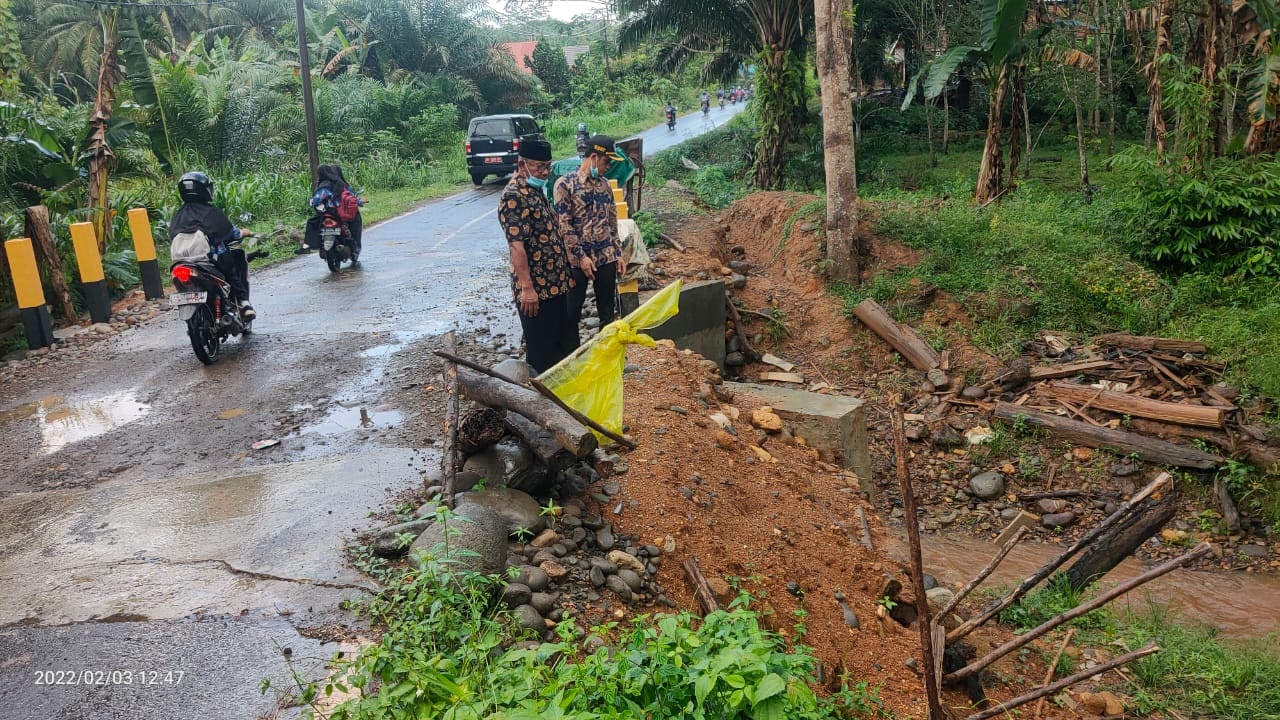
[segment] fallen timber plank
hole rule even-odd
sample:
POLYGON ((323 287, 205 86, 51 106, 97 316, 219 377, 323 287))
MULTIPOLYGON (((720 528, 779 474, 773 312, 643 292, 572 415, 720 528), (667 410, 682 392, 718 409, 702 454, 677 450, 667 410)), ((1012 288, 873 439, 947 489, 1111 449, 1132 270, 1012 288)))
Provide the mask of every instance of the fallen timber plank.
POLYGON ((1223 428, 1229 408, 1217 406, 1204 406, 1156 400, 1109 390, 1102 390, 1069 382, 1051 381, 1041 386, 1040 390, 1050 397, 1073 401, 1086 402, 1092 407, 1117 413, 1186 425, 1201 427, 1223 428))
POLYGON ((854 308, 853 314, 870 329, 887 342, 917 369, 926 372, 939 366, 941 361, 940 356, 909 327, 898 323, 891 318, 881 305, 870 299, 865 299, 854 308))
POLYGON ((1114 368, 1113 361, 1100 360, 1047 366, 1031 367, 1028 381, 1034 381, 1075 376, 1081 374, 1086 374, 1092 371, 1114 368))
POLYGON ((1207 346, 1199 342, 1148 336, 1135 336, 1125 333, 1112 333, 1096 337, 1094 343, 1101 346, 1124 348, 1134 350, 1202 354, 1207 353, 1207 346))
POLYGON ((1027 423, 1050 430, 1057 437, 1089 447, 1110 449, 1123 454, 1135 453, 1142 459, 1163 464, 1207 470, 1216 468, 1222 461, 1220 457, 1192 448, 1120 430, 1103 427, 1094 427, 1082 422, 1033 410, 1005 402, 999 402, 995 410, 995 417, 1009 421, 1024 418, 1027 423))

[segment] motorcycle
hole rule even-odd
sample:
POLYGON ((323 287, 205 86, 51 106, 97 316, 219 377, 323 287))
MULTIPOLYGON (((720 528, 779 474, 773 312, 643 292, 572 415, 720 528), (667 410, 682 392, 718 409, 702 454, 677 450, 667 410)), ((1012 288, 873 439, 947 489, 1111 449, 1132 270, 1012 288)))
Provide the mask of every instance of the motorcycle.
POLYGON ((669 131, 674 131, 675 127, 676 119, 676 115, 674 111, 668 111, 666 114, 667 122, 667 126, 669 131))
POLYGON ((318 254, 326 263, 331 272, 338 273, 343 262, 358 263, 360 248, 354 237, 356 220, 344 227, 340 220, 322 204, 315 208, 315 214, 309 219, 305 237, 310 248, 318 250, 318 254))
POLYGON ((719 107, 722 111, 725 107, 725 102, 723 98, 722 97, 719 101, 719 107))
MULTIPOLYGON (((188 336, 195 355, 205 365, 212 365, 219 358, 221 345, 230 337, 251 334, 253 321, 242 319, 238 310, 239 304, 224 276, 212 262, 198 261, 180 261, 174 263, 171 269, 172 284, 177 292, 169 296, 168 303, 178 309, 179 318, 186 323, 188 336)), ((268 252, 259 250, 245 254, 248 261, 267 256, 268 252)))
POLYGON ((587 143, 589 138, 589 134, 585 124, 580 124, 576 133, 576 142, 577 152, 580 158, 586 158, 587 143))
POLYGON ((701 109, 704 116, 709 114, 710 105, 709 101, 703 101, 701 105, 701 109))

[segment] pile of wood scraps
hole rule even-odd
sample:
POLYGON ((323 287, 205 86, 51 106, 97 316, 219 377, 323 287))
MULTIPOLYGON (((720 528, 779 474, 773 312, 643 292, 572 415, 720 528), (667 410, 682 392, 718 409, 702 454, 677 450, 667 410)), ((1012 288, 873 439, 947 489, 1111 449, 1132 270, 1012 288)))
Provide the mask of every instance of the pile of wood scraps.
POLYGON ((1250 423, 1235 402, 1239 391, 1221 381, 1225 366, 1204 359, 1207 347, 1195 341, 1114 333, 1098 337, 1085 346, 1072 345, 1060 335, 1046 334, 1028 347, 1041 356, 1033 361, 1020 357, 980 387, 963 387, 947 378, 941 383, 934 381, 949 371, 943 359, 911 327, 894 321, 871 299, 857 305, 853 314, 941 388, 952 387, 938 393, 943 404, 986 412, 1003 421, 1026 423, 1046 430, 1055 436, 1083 446, 1108 449, 1158 463, 1204 470, 1216 469, 1226 456, 1243 456, 1263 470, 1270 471, 1280 462, 1280 449, 1270 445, 1264 428, 1250 423), (1200 449, 1215 445, 1221 454, 1200 449))

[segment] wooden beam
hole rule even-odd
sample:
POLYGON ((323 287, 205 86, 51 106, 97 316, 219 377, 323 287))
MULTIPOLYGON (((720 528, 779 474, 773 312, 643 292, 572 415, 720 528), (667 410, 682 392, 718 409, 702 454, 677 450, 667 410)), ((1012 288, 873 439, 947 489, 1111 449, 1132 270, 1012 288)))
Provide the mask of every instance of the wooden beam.
POLYGON ((1178 424, 1202 427, 1223 428, 1229 408, 1160 401, 1108 390, 1102 390, 1070 382, 1052 381, 1040 386, 1040 391, 1049 397, 1077 402, 1086 402, 1092 407, 1125 415, 1154 419, 1178 424))
POLYGON ((1122 348, 1144 351, 1155 351, 1181 353, 1203 354, 1207 352, 1207 346, 1198 342, 1147 336, 1134 336, 1127 333, 1113 333, 1097 337, 1094 341, 1099 346, 1122 348))
POLYGON ((859 303, 852 312, 858 319, 901 354, 917 369, 926 372, 939 366, 941 357, 909 327, 895 322, 880 305, 869 298, 859 303))
POLYGON ((1031 425, 1045 428, 1057 437, 1084 446, 1110 449, 1122 455, 1136 454, 1142 459, 1162 464, 1206 470, 1215 469, 1222 462, 1222 458, 1193 448, 1133 433, 1106 427, 1095 427, 1082 422, 1003 402, 996 405, 995 416, 1000 419, 1015 422, 1020 419, 1031 425))
POLYGON ((1114 368, 1114 363, 1110 361, 1101 360, 1035 367, 1030 368, 1029 380, 1033 382, 1042 380, 1067 377, 1071 377, 1082 374, 1087 374, 1091 371, 1114 368))

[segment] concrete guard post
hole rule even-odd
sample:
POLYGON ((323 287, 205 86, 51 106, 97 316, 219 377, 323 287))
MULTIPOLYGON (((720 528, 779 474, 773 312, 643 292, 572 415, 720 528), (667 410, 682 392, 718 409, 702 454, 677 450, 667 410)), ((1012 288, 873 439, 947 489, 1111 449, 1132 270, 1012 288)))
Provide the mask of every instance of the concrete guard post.
POLYGON ((87 222, 70 224, 70 231, 80 273, 81 284, 92 323, 108 323, 110 319, 110 303, 100 254, 93 225, 87 222))
POLYGON ((165 297, 162 280, 157 263, 157 255, 152 231, 146 208, 133 208, 128 211, 128 221, 131 232, 145 297, 148 301, 165 297))
POLYGON ((29 348, 34 349, 50 346, 54 341, 52 322, 46 301, 31 240, 27 238, 19 238, 6 241, 5 247, 20 314, 29 348))

